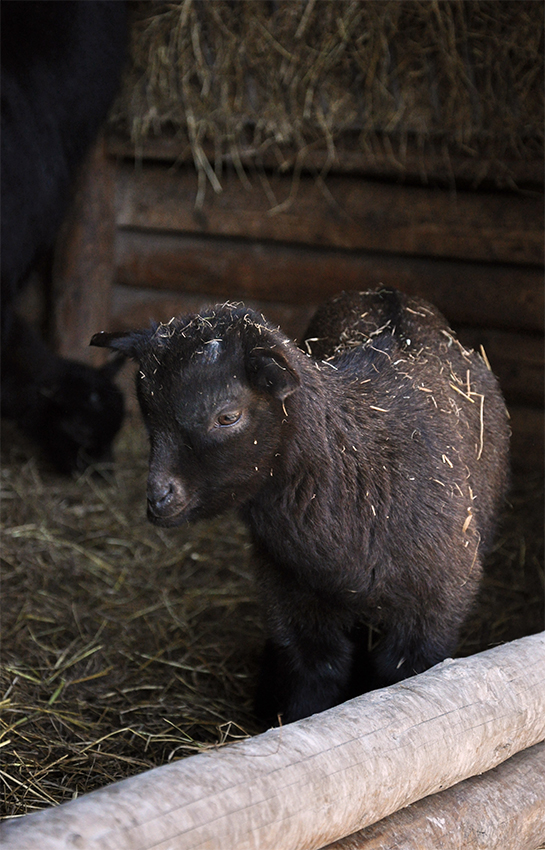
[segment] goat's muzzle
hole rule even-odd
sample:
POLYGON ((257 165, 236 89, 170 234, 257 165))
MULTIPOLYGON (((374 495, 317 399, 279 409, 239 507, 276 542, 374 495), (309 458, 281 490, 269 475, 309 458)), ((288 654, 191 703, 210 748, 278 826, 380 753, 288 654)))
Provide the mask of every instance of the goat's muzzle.
POLYGON ((149 476, 147 486, 147 496, 148 518, 156 524, 175 525, 177 520, 186 510, 189 505, 190 497, 181 481, 175 477, 149 476))

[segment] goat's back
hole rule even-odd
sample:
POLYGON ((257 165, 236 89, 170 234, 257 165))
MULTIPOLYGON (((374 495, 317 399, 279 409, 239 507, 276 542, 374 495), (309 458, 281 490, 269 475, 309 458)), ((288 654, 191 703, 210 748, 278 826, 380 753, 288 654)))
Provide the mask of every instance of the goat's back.
POLYGON ((500 508, 504 501, 509 479, 508 451, 509 437, 508 415, 497 380, 480 355, 463 347, 441 313, 425 300, 408 296, 396 290, 378 289, 365 292, 345 292, 325 303, 315 314, 303 338, 302 347, 318 360, 324 361, 351 379, 359 378, 366 405, 372 405, 380 416, 381 411, 394 442, 404 422, 411 421, 428 444, 430 453, 437 453, 442 464, 453 463, 461 469, 475 496, 475 513, 479 519, 482 552, 489 548, 500 508))
POLYGON ((362 346, 370 348, 373 341, 386 332, 392 346, 403 346, 416 352, 422 345, 433 345, 440 334, 446 332, 452 337, 452 333, 445 319, 435 307, 422 299, 412 298, 394 289, 377 289, 363 292, 353 291, 344 292, 328 301, 318 309, 311 321, 303 338, 305 346, 316 359, 323 360, 332 360, 347 352, 362 346))

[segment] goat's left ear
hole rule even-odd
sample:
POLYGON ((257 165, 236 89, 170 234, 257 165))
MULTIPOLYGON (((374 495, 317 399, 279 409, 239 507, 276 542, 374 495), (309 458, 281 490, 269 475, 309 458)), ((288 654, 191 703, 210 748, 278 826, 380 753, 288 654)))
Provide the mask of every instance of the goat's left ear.
POLYGON ((299 374, 289 362, 284 352, 279 348, 270 349, 256 348, 252 350, 248 365, 249 378, 256 387, 274 396, 282 402, 297 389, 300 384, 299 374))
POLYGON ((90 345, 100 347, 107 347, 119 352, 126 356, 139 361, 146 346, 149 342, 152 334, 151 330, 137 330, 139 331, 115 332, 111 333, 107 332, 100 332, 96 334, 91 338, 90 345))

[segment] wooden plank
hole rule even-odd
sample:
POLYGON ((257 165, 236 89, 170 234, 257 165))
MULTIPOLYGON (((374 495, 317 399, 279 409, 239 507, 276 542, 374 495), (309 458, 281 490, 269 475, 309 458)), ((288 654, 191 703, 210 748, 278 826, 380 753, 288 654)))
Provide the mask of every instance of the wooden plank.
POLYGON ((77 191, 57 242, 53 270, 53 291, 50 335, 53 348, 61 356, 97 365, 105 361, 102 351, 98 357, 88 345, 89 338, 96 328, 107 324, 109 316, 111 288, 114 276, 114 250, 115 228, 113 166, 110 158, 105 156, 102 138, 91 151, 79 176, 77 191))
MULTIPOLYGON (((483 345, 494 372, 500 381, 503 392, 508 402, 536 406, 544 405, 544 344, 542 335, 477 328, 463 326, 455 328, 463 344, 477 350, 483 345)), ((111 318, 108 327, 113 330, 127 330, 148 325, 152 320, 166 322, 174 315, 199 311, 216 303, 219 299, 211 294, 204 292, 197 294, 129 287, 117 285, 114 289, 111 318)), ((279 325, 292 339, 299 339, 305 330, 317 304, 292 305, 281 302, 245 299, 246 305, 261 312, 272 322, 279 325)))
POLYGON ((539 409, 523 406, 509 406, 510 423, 512 431, 511 446, 511 455, 513 464, 516 468, 535 470, 543 470, 545 455, 545 416, 543 408, 539 409))
POLYGON ((545 633, 525 637, 468 658, 450 659, 411 679, 362 696, 308 718, 236 743, 147 771, 58 806, 4 823, 0 828, 2 850, 132 850, 193 850, 209 848, 216 850, 314 850, 353 833, 422 798, 495 767, 522 750, 545 740, 545 633))
POLYGON ((353 177, 330 176, 325 183, 305 174, 296 183, 292 176, 272 175, 268 177, 267 193, 254 176, 251 189, 246 187, 235 173, 223 175, 221 182, 222 191, 216 194, 209 185, 202 206, 197 210, 198 177, 194 169, 186 167, 172 168, 154 164, 136 168, 121 162, 117 171, 117 221, 119 226, 247 238, 430 257, 438 257, 504 263, 539 264, 543 262, 543 199, 534 193, 449 192, 441 189, 405 186, 353 177))
MULTIPOLYGON (((530 186, 539 191, 544 185, 544 166, 542 158, 498 160, 467 156, 451 156, 429 140, 425 150, 413 142, 404 140, 404 155, 396 153, 396 140, 385 136, 383 145, 378 139, 366 152, 361 149, 360 132, 346 133, 335 139, 335 152, 332 160, 331 151, 323 147, 309 147, 303 153, 292 145, 268 143, 260 148, 236 146, 236 161, 250 171, 255 170, 257 164, 268 171, 286 173, 302 167, 313 173, 320 173, 326 168, 329 174, 347 174, 428 184, 440 180, 450 186, 487 183, 494 183, 494 187, 530 186)), ((109 154, 118 158, 140 162, 153 160, 180 164, 194 164, 194 156, 189 141, 167 136, 150 137, 137 144, 114 132, 107 135, 107 149, 109 154)), ((233 168, 235 157, 228 150, 220 155, 213 147, 205 144, 202 151, 213 167, 233 168)))
POLYGON ((520 850, 534 850, 545 843, 545 742, 515 755, 498 767, 480 776, 473 777, 445 791, 426 798, 351 836, 329 845, 324 850, 422 850, 520 850))
POLYGON ((117 239, 117 281, 122 284, 198 293, 206 292, 217 300, 255 299, 300 304, 316 304, 344 289, 363 289, 383 283, 426 298, 436 304, 452 322, 491 327, 542 331, 544 324, 544 292, 542 271, 530 267, 479 264, 397 257, 381 253, 352 252, 240 240, 122 230, 117 239))
MULTIPOLYGON (((129 330, 149 326, 151 321, 168 322, 172 316, 199 312, 217 303, 219 298, 205 292, 197 294, 139 288, 117 285, 113 288, 112 311, 108 329, 115 331, 129 330)), ((246 306, 264 314, 266 318, 274 324, 279 325, 286 334, 293 339, 299 339, 308 325, 317 305, 292 305, 281 302, 262 301, 254 299, 245 299, 246 306)))

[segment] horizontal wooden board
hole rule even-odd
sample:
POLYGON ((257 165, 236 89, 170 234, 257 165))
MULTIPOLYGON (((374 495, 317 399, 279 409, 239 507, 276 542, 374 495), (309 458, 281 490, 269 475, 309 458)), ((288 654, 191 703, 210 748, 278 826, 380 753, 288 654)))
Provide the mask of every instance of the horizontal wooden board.
MULTIPOLYGON (((451 156, 430 140, 425 149, 410 140, 404 140, 404 152, 399 154, 399 142, 386 136, 373 140, 367 150, 362 150, 360 133, 344 133, 335 140, 334 151, 319 146, 309 147, 304 151, 297 150, 294 146, 278 143, 257 149, 253 146, 241 147, 238 143, 233 153, 227 151, 220 154, 211 146, 203 145, 203 153, 215 168, 218 160, 222 168, 234 167, 235 160, 250 172, 259 166, 273 172, 291 173, 296 167, 319 173, 326 169, 329 174, 346 174, 419 182, 423 185, 437 181, 450 185, 480 185, 484 182, 502 186, 530 186, 543 189, 544 168, 542 158, 506 159, 501 161, 473 156, 451 156)), ((152 161, 193 164, 194 155, 189 142, 163 134, 157 137, 150 137, 137 145, 124 136, 110 132, 107 138, 108 152, 117 158, 141 162, 152 161)))
MULTIPOLYGON (((110 322, 110 330, 125 330, 148 326, 151 320, 168 321, 172 316, 197 311, 218 301, 214 293, 188 293, 160 291, 116 285, 113 290, 112 316, 110 322)), ((542 403, 536 399, 534 404, 520 404, 517 381, 513 382, 508 372, 502 373, 504 366, 497 356, 495 347, 488 337, 487 353, 492 359, 493 368, 498 376, 509 405, 512 433, 511 450, 514 466, 535 470, 543 467, 544 457, 544 415, 542 403)), ((249 300, 247 305, 262 312, 271 321, 279 324, 286 333, 293 338, 299 338, 306 327, 316 305, 287 305, 281 302, 249 300)), ((483 329, 464 328, 463 332, 466 340, 473 336, 473 343, 477 344, 481 334, 486 339, 483 329)), ((509 333, 504 335, 503 342, 509 349, 516 350, 509 333)), ((527 348, 522 334, 513 334, 523 351, 527 348)), ((530 342, 528 347, 531 360, 535 351, 534 342, 530 342)), ((129 406, 136 404, 132 393, 128 393, 127 399, 129 406)), ((519 365, 519 369, 524 373, 526 367, 519 365)), ((497 336, 497 342, 500 347, 502 340, 497 336)), ((537 386, 537 394, 543 391, 537 386)))
MULTIPOLYGON (((118 285, 113 288, 113 298, 112 313, 109 325, 110 330, 128 330, 148 326, 153 321, 167 322, 174 316, 199 312, 222 301, 210 293, 194 294, 132 287, 118 285)), ((283 302, 264 301, 253 299, 244 299, 244 305, 264 314, 269 321, 278 326, 292 339, 299 339, 308 325, 317 305, 290 305, 283 302)))
POLYGON ((543 199, 538 193, 449 192, 445 190, 401 185, 348 176, 330 176, 325 183, 306 174, 296 181, 292 175, 269 175, 261 184, 256 176, 247 187, 234 172, 223 176, 218 194, 208 185, 201 207, 197 209, 198 178, 194 169, 189 167, 171 168, 158 164, 135 166, 122 162, 117 169, 117 221, 119 226, 199 234, 238 237, 426 257, 438 257, 504 263, 539 264, 543 262, 543 199))
POLYGON ((256 299, 306 305, 315 304, 344 289, 364 289, 382 283, 428 299, 437 305, 452 322, 491 327, 542 330, 544 322, 544 299, 543 276, 540 270, 523 266, 508 266, 396 257, 389 254, 330 250, 264 242, 122 230, 117 238, 117 280, 122 284, 212 295, 217 300, 256 299))
POLYGON ((516 403, 543 404, 544 396, 544 340, 542 334, 527 334, 480 328, 457 327, 458 335, 463 344, 477 350, 482 346, 494 372, 498 377, 505 395, 516 403))
POLYGON ((527 406, 517 406, 511 405, 509 409, 511 418, 510 423, 512 432, 511 443, 511 455, 514 467, 535 471, 543 471, 545 450, 544 440, 545 428, 545 417, 543 408, 539 409, 527 406))

